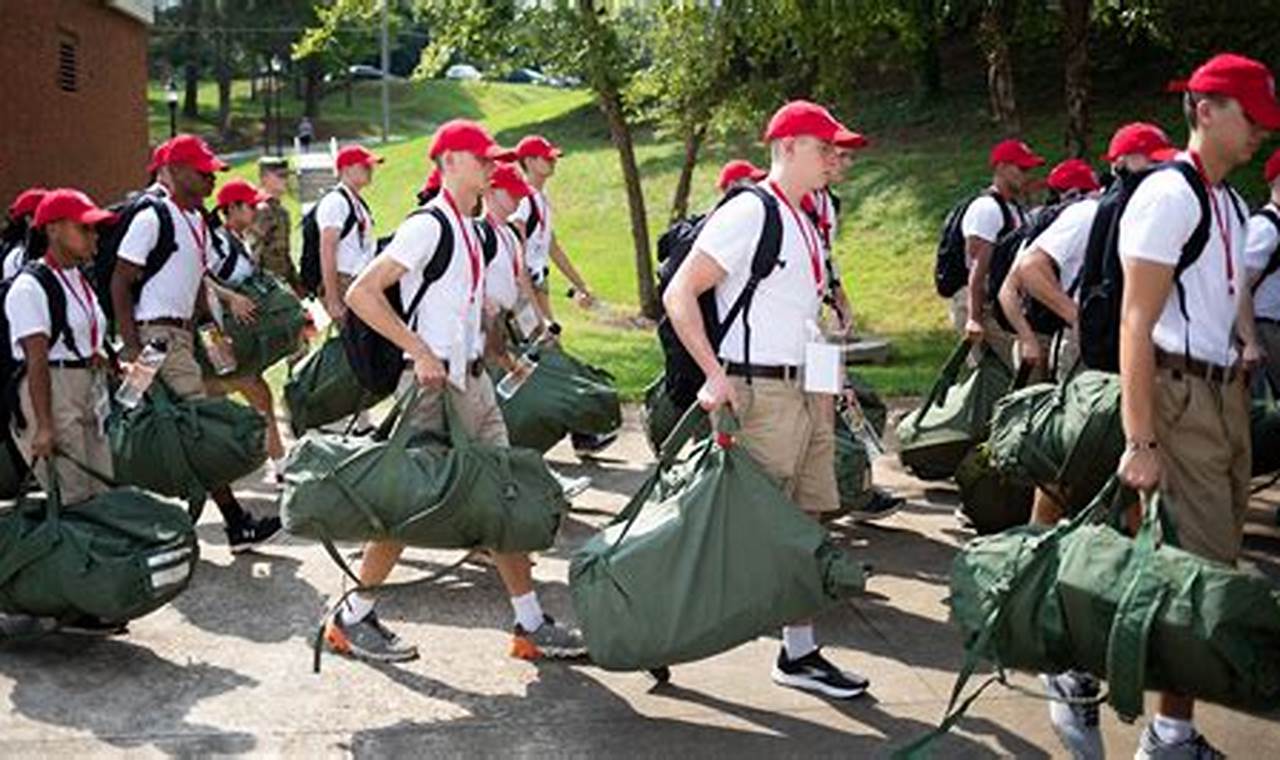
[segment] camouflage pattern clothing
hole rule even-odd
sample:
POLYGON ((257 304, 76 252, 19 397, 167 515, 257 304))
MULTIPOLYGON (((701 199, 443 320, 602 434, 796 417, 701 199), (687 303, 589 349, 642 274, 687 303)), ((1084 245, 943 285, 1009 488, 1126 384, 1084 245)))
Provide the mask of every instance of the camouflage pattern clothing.
POLYGON ((252 248, 258 256, 261 268, 279 276, 295 289, 301 288, 300 278, 290 252, 291 223, 289 213, 278 199, 270 198, 259 207, 255 225, 251 232, 252 248))

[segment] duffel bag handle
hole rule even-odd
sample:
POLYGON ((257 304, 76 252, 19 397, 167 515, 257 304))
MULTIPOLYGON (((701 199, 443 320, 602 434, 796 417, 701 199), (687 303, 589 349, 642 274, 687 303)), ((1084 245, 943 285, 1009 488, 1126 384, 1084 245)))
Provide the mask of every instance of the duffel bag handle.
MULTIPOLYGON (((961 369, 971 350, 971 343, 966 339, 962 339, 953 350, 943 367, 918 414, 921 419, 945 391, 954 385, 961 369)), ((983 350, 986 344, 982 344, 983 350)))
MULTIPOLYGON (((407 447, 409 440, 416 432, 408 420, 412 413, 423 402, 424 394, 416 380, 398 397, 392 413, 395 419, 388 439, 390 444, 402 447, 407 447)), ((462 423, 446 381, 446 386, 440 390, 444 422, 451 448, 459 449, 467 447, 471 441, 462 423)))
MULTIPOLYGON (((658 470, 668 469, 675 461, 679 453, 692 438, 694 434, 708 416, 706 412, 696 400, 684 413, 679 419, 673 429, 659 447, 658 470)), ((727 415, 718 415, 722 417, 727 415)))
POLYGON ((0 588, 4 587, 11 579, 29 565, 48 554, 58 544, 58 517, 61 507, 61 499, 53 457, 34 460, 22 485, 18 503, 18 511, 31 500, 31 486, 35 478, 35 468, 43 462, 47 468, 49 483, 45 502, 45 522, 35 530, 25 536, 13 547, 0 556, 0 588))

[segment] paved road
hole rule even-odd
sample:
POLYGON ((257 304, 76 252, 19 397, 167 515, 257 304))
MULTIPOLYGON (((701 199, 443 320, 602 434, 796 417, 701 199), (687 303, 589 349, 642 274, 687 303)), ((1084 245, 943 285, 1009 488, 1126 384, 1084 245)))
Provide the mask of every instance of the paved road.
MULTIPOLYGON (((821 618, 818 632, 831 658, 872 678, 872 696, 839 704, 772 685, 767 674, 780 642, 771 635, 707 661, 675 668, 672 685, 657 688, 645 674, 609 673, 587 665, 529 664, 505 657, 510 612, 492 570, 466 565, 439 582, 388 597, 382 608, 383 619, 420 646, 423 658, 400 667, 372 667, 326 655, 321 675, 312 674, 310 640, 326 603, 343 587, 340 573, 317 545, 285 539, 254 555, 231 559, 212 509, 200 526, 203 554, 193 586, 171 606, 133 624, 128 637, 94 642, 60 637, 0 649, 0 757, 237 755, 319 757, 749 757, 880 756, 937 723, 963 655, 956 629, 946 622, 947 572, 956 546, 970 537, 953 518, 955 493, 908 478, 888 456, 876 464, 876 477, 912 499, 908 509, 876 526, 835 525, 840 540, 876 566, 867 594, 821 618)), ((994 686, 934 755, 941 758, 1062 756, 1038 700, 994 686)), ((590 474, 597 484, 576 506, 615 512, 639 483, 651 457, 631 419, 625 433, 603 460, 580 464, 567 448, 555 449, 550 458, 566 474, 590 474)), ((1205 707, 1200 726, 1232 757, 1275 757, 1280 722, 1205 707)), ((575 514, 536 569, 546 607, 555 615, 572 616, 566 582, 569 555, 604 519, 598 515, 575 514)), ((1280 579, 1280 532, 1269 527, 1278 499, 1260 499, 1249 524, 1250 559, 1280 579)), ((1130 756, 1140 727, 1123 725, 1104 709, 1106 744, 1114 757, 1130 756)), ((455 561, 460 553, 411 551, 401 572, 405 578, 455 561)), ((239 491, 258 512, 274 510, 274 492, 247 480, 239 491)))

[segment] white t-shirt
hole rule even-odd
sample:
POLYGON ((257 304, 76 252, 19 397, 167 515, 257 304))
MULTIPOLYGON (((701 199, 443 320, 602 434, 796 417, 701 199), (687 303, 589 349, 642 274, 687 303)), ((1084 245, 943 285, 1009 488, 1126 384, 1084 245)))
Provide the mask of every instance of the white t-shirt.
POLYGON ((0 272, 0 279, 7 280, 15 276, 20 270, 24 264, 25 248, 25 244, 18 243, 13 246, 5 257, 2 264, 2 272, 0 272))
MULTIPOLYGON (((1246 249, 1246 264, 1251 277, 1264 270, 1268 262, 1280 243, 1280 236, 1275 225, 1260 215, 1256 214, 1250 218, 1248 225, 1248 243, 1246 249)), ((1280 270, 1271 274, 1259 284, 1258 289, 1253 293, 1255 317, 1273 320, 1280 320, 1280 270)), ((1265 206, 1274 213, 1280 213, 1275 204, 1269 203, 1265 206)))
POLYGON ((1036 249, 1041 249, 1057 265, 1060 285, 1064 292, 1069 291, 1076 282, 1084 262, 1091 230, 1098 209, 1098 199, 1086 198, 1067 206, 1051 224, 1036 238, 1019 252, 1019 258, 1036 249))
POLYGON ((343 186, 324 195, 316 208, 316 221, 320 230, 335 229, 341 234, 352 208, 357 220, 346 236, 338 241, 336 265, 338 273, 353 276, 358 275, 373 257, 376 245, 373 233, 373 218, 355 194, 343 186))
POLYGON ((225 227, 221 227, 215 234, 222 238, 219 245, 214 245, 210 247, 209 270, 215 277, 219 277, 228 258, 232 256, 236 246, 240 246, 234 265, 228 277, 219 279, 227 285, 238 285, 253 274, 256 268, 256 264, 251 251, 247 243, 225 227))
MULTIPOLYGON (((998 201, 988 193, 984 193, 973 200, 967 208, 962 218, 961 225, 962 236, 967 240, 972 236, 992 244, 996 242, 1004 226, 1004 218, 998 201)), ((1021 210, 1017 204, 1006 200, 1006 205, 1012 221, 1011 230, 1020 227, 1024 222, 1021 210)), ((966 255, 966 263, 971 269, 972 263, 966 255)))
MULTIPOLYGON (((181 211, 168 197, 162 200, 171 218, 176 249, 162 268, 144 284, 133 316, 139 321, 167 318, 191 319, 206 266, 211 246, 210 232, 200 211, 181 211)), ((147 208, 138 213, 131 222, 120 244, 118 258, 143 268, 157 243, 159 235, 159 220, 155 208, 147 208)))
MULTIPOLYGON (((423 208, 441 208, 452 229, 453 245, 449 263, 442 276, 429 286, 415 313, 409 315, 409 325, 440 360, 453 358, 455 346, 461 346, 459 353, 469 361, 478 358, 483 352, 484 342, 482 312, 485 290, 483 256, 478 235, 469 218, 463 217, 462 224, 440 195, 423 208), (477 277, 473 277, 471 256, 476 256, 477 277)), ((419 212, 404 221, 383 253, 408 270, 399 282, 402 304, 407 309, 421 284, 425 268, 436 250, 440 234, 440 223, 432 214, 419 212)))
MULTIPOLYGON (((1189 331, 1180 309, 1177 286, 1172 289, 1152 333, 1154 344, 1165 352, 1181 355, 1189 349, 1191 358, 1221 366, 1231 366, 1238 355, 1234 343, 1234 328, 1240 300, 1249 284, 1243 268, 1247 226, 1236 212, 1243 209, 1225 186, 1213 187, 1211 198, 1216 198, 1220 222, 1224 225, 1230 240, 1231 263, 1228 267, 1227 250, 1217 222, 1210 218, 1208 241, 1202 254, 1180 277, 1190 318, 1189 331)), ((1179 171, 1165 169, 1145 179, 1134 192, 1120 221, 1119 252, 1122 259, 1137 259, 1176 268, 1184 245, 1191 236, 1201 218, 1201 206, 1192 187, 1179 171)), ((1181 153, 1177 160, 1188 161, 1186 154, 1181 153)))
MULTIPOLYGON (((807 323, 817 321, 822 292, 826 285, 824 267, 819 266, 819 279, 815 281, 810 246, 816 246, 818 256, 822 257, 822 246, 817 231, 803 212, 791 213, 785 200, 779 199, 779 210, 783 231, 779 266, 759 283, 750 308, 751 340, 750 362, 757 366, 801 366, 804 361, 805 346, 809 337, 807 323)), ((763 229, 765 214, 763 203, 752 194, 743 193, 728 202, 712 215, 694 243, 694 249, 711 257, 728 275, 715 288, 719 316, 724 319, 748 280, 759 237, 763 229)), ((719 350, 720 359, 743 363, 744 332, 743 320, 740 314, 729 327, 719 350)))
POLYGON ((487 298, 499 308, 505 310, 514 309, 520 297, 516 269, 518 240, 515 232, 503 222, 489 218, 488 223, 494 230, 497 237, 496 253, 485 269, 485 290, 487 298))
POLYGON ((525 225, 525 266, 536 284, 541 284, 547 275, 550 262, 550 252, 553 233, 550 204, 542 191, 534 189, 533 194, 521 200, 516 210, 510 218, 511 221, 517 221, 525 225), (539 219, 536 228, 529 230, 528 225, 533 206, 537 207, 539 219))
MULTIPOLYGON (((54 270, 66 298, 67 325, 79 354, 71 351, 64 336, 49 349, 49 358, 56 361, 87 359, 101 352, 107 323, 105 315, 87 279, 78 269, 54 270)), ((52 332, 50 305, 44 289, 34 274, 20 273, 10 287, 4 306, 10 329, 12 356, 18 361, 25 357, 19 342, 24 338, 40 334, 50 336, 52 332)))

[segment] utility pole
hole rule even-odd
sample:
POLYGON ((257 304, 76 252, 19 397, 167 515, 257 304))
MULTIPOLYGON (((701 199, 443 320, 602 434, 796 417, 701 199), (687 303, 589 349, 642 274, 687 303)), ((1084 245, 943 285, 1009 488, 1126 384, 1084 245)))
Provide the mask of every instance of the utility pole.
POLYGON ((390 129, 390 118, 389 67, 390 63, 389 46, 389 0, 382 0, 381 5, 381 67, 382 81, 381 88, 382 110, 382 140, 384 144, 388 141, 390 129))

